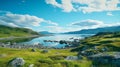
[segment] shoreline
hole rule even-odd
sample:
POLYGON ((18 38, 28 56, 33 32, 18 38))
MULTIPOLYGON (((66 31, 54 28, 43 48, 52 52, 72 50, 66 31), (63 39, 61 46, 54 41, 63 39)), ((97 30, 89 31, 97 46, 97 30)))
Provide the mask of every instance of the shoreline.
POLYGON ((19 38, 17 39, 22 38, 29 38, 40 37, 42 35, 33 35, 29 36, 24 36, 16 37, 16 36, 4 37, 0 38, 0 40, 3 40, 8 39, 6 40, 15 39, 19 38))

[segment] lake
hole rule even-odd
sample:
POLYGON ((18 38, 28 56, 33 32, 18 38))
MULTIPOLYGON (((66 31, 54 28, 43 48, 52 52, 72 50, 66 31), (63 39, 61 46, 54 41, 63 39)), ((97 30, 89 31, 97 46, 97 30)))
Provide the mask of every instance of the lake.
POLYGON ((42 44, 43 46, 52 47, 61 48, 65 46, 67 44, 61 44, 58 42, 45 42, 44 40, 58 41, 62 40, 69 41, 73 41, 75 39, 80 39, 91 36, 94 34, 55 34, 51 36, 45 36, 31 39, 31 40, 25 42, 21 42, 18 44, 32 45, 42 44))

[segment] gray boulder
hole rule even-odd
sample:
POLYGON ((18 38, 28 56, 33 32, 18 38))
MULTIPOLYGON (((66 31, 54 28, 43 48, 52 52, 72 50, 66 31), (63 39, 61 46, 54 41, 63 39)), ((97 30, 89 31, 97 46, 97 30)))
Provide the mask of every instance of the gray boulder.
POLYGON ((67 60, 78 60, 78 57, 76 56, 68 56, 64 59, 67 60))
POLYGON ((25 64, 25 60, 23 58, 17 57, 19 58, 15 58, 13 59, 9 62, 12 67, 21 67, 25 64))

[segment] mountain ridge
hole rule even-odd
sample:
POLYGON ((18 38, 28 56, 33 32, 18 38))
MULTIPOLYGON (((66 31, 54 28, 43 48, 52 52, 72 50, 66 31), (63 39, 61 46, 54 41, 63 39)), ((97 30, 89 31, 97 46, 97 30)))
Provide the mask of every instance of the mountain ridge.
POLYGON ((115 32, 120 31, 120 26, 114 26, 110 27, 106 27, 102 28, 90 29, 85 29, 77 31, 73 31, 64 33, 65 34, 96 34, 100 32, 115 32))
POLYGON ((41 31, 38 33, 43 34, 55 34, 47 31, 46 31, 41 31))

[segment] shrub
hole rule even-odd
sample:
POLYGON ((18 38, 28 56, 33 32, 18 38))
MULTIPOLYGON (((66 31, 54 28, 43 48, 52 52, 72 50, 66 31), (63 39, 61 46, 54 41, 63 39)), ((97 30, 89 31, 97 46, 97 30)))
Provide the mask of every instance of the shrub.
POLYGON ((42 63, 52 64, 54 62, 50 59, 40 59, 39 62, 42 63))
POLYGON ((65 56, 49 56, 49 58, 51 58, 53 60, 64 60, 65 56))

